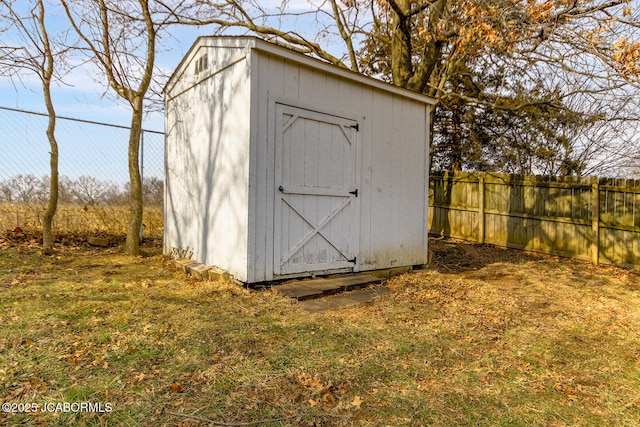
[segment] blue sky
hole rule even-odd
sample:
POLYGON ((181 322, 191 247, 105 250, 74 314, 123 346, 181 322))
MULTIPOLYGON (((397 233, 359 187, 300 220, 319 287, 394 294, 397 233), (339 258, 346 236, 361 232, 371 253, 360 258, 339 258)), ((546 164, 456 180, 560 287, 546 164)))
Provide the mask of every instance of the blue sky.
MULTIPOLYGON (((86 175, 123 185, 128 179, 126 155, 127 132, 123 130, 97 126, 88 126, 58 120, 57 136, 60 149, 60 174, 73 179, 86 175)), ((75 68, 64 78, 65 84, 57 84, 52 87, 53 102, 58 116, 62 116, 126 126, 130 124, 131 112, 125 101, 118 99, 108 87, 101 71, 91 64, 85 63, 75 68)), ((46 119, 31 115, 0 110, 0 181, 22 174, 32 174, 38 177, 47 176, 49 147, 45 135, 46 119)), ((41 83, 35 75, 21 72, 19 78, 0 77, 0 106, 42 113, 46 111, 41 91, 41 83)), ((213 26, 190 27, 171 27, 171 33, 156 53, 156 66, 165 77, 170 76, 198 36, 214 34, 213 26)), ((162 141, 149 133, 145 155, 145 176, 162 177, 162 141)), ((145 114, 143 126, 146 130, 163 131, 164 120, 162 111, 145 114)), ((293 12, 310 8, 308 0, 289 0, 288 11, 293 12)), ((47 15, 54 30, 65 29, 66 21, 52 13, 47 15)), ((312 33, 315 25, 302 18, 295 22, 303 32, 312 33)), ((260 0, 260 4, 273 10, 273 6, 280 4, 280 0, 260 0)), ((13 35, 0 32, 0 42, 6 42, 13 35)), ((337 43, 329 46, 331 50, 339 49, 337 43)), ((284 26, 293 24, 285 20, 279 23, 284 26)), ((166 81, 160 77, 160 86, 166 81)), ((27 3, 17 3, 21 6, 27 3)))
MULTIPOLYGON (((127 104, 120 100, 114 101, 117 97, 105 85, 94 81, 101 76, 101 71, 90 64, 82 64, 65 77, 65 84, 53 87, 54 104, 58 115, 74 117, 123 125, 128 125, 130 121, 130 114, 127 104)), ((156 55, 156 66, 167 76, 171 74, 198 36, 211 35, 215 31, 213 26, 192 27, 187 26, 171 27, 170 37, 163 37, 163 43, 156 55)), ((4 106, 40 112, 45 112, 39 79, 24 72, 21 78, 22 82, 13 81, 0 75, 0 106, 4 106)), ((150 113, 145 116, 144 127, 153 130, 163 131, 163 118, 161 113, 150 113)), ((280 21, 279 25, 288 26, 294 25, 303 33, 313 33, 315 25, 306 18, 299 18, 294 22, 280 21)), ((293 12, 311 8, 309 0, 288 0, 287 11, 293 12)), ((67 20, 56 17, 56 10, 47 16, 52 30, 65 29, 67 20)), ((260 0, 259 2, 263 7, 273 10, 282 0, 260 0)), ((0 39, 12 36, 0 33, 0 39)), ((238 29, 235 34, 242 33, 238 29)), ((226 33, 232 34, 233 30, 226 33)))
MULTIPOLYGON (((115 100, 112 92, 103 84, 96 82, 96 76, 101 76, 100 72, 88 63, 73 70, 65 79, 65 84, 54 84, 52 90, 54 105, 58 115, 104 122, 128 126, 130 119, 130 110, 125 102, 121 100, 115 100)), ((0 76, 0 106, 22 109, 31 111, 42 112, 46 111, 41 91, 40 81, 36 77, 25 72, 20 76, 20 80, 0 76)), ((181 60, 197 37, 212 33, 205 27, 199 28, 191 27, 189 28, 176 28, 174 32, 174 39, 169 46, 159 52, 156 61, 156 66, 166 73, 171 73, 181 60)), ((144 127, 151 130, 163 131, 162 113, 152 113, 145 116, 144 127)))
MULTIPOLYGON (((56 134, 60 151, 59 167, 61 176, 76 179, 81 176, 90 176, 122 187, 128 181, 127 158, 128 131, 122 129, 58 120, 56 134)), ((4 110, 0 110, 0 182, 18 175, 34 175, 39 178, 48 175, 49 147, 45 132, 47 118, 4 110)), ((109 90, 105 85, 95 81, 100 72, 91 65, 84 65, 75 69, 67 76, 65 85, 56 84, 52 88, 53 101, 58 116, 69 117, 124 126, 129 126, 131 118, 130 109, 125 101, 119 100, 111 93, 104 95, 109 90)), ((18 80, 0 76, 0 106, 42 113, 46 111, 41 90, 41 83, 36 77, 27 73, 22 73, 18 80)), ((175 28, 173 42, 158 54, 156 64, 165 73, 170 74, 181 60, 197 37, 212 33, 208 28, 175 28)), ((146 148, 144 155, 144 176, 163 179, 163 139, 161 135, 146 134, 144 140, 146 148)), ((146 130, 163 131, 163 114, 159 112, 145 114, 143 126, 146 130)))

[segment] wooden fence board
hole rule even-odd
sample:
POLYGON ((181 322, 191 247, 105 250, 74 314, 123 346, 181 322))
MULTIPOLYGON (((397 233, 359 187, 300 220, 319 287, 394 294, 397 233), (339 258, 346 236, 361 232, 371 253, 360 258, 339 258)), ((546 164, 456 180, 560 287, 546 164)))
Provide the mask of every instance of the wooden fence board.
POLYGON ((433 233, 533 251, 590 260, 594 263, 601 263, 640 267, 640 182, 631 180, 619 180, 587 178, 523 176, 514 176, 503 174, 464 173, 458 174, 432 174, 429 196, 430 210, 429 231, 433 233))

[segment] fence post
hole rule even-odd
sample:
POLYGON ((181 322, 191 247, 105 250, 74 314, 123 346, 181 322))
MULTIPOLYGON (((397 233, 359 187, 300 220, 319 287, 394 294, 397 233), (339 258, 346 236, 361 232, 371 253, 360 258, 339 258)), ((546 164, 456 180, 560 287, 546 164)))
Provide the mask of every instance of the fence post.
POLYGON ((478 194, 479 200, 479 208, 478 219, 479 223, 478 236, 478 241, 480 244, 484 244, 485 238, 485 177, 484 173, 481 173, 478 180, 479 186, 479 190, 478 194))
POLYGON ((591 207, 592 227, 591 250, 591 260, 592 264, 597 265, 599 264, 599 252, 600 238, 599 233, 600 211, 599 179, 596 177, 592 177, 591 182, 591 207))

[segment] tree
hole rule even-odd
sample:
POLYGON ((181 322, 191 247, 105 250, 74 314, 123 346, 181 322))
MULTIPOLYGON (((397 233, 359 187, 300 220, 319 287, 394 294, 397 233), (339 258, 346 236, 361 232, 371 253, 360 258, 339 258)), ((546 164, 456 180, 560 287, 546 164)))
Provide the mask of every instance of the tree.
POLYGON ((314 3, 307 10, 289 11, 285 0, 276 8, 267 9, 257 0, 202 0, 196 3, 201 20, 219 25, 221 31, 230 28, 241 28, 343 67, 381 78, 396 85, 427 94, 435 98, 439 108, 458 108, 458 119, 463 106, 526 118, 536 104, 562 114, 581 116, 579 122, 587 123, 593 118, 615 120, 621 105, 628 105, 630 93, 637 94, 640 47, 638 40, 639 16, 626 0, 586 0, 581 2, 561 0, 330 0, 314 3), (335 56, 322 47, 322 39, 327 37, 342 41, 344 56, 335 56), (524 81, 524 87, 538 87, 541 98, 520 97, 515 90, 514 80, 524 81), (482 87, 476 76, 496 71, 503 76, 500 84, 482 87), (317 23, 313 31, 304 32, 300 27, 311 22, 317 23), (466 90, 457 90, 462 82, 466 90), (295 28, 295 22, 304 23, 295 28))
POLYGON ((0 200, 5 202, 12 203, 14 200, 13 190, 8 180, 3 180, 5 181, 0 182, 0 200))
POLYGON ((65 180, 65 184, 69 187, 66 190, 72 195, 75 202, 86 206, 94 206, 101 203, 107 203, 118 196, 117 186, 111 183, 101 181, 94 177, 86 176, 81 176, 74 181, 65 180))
POLYGON ((9 45, 0 46, 0 65, 3 74, 19 78, 22 71, 28 71, 34 74, 40 79, 45 103, 48 115, 48 122, 46 133, 50 148, 50 171, 48 203, 43 215, 43 250, 46 255, 52 253, 53 249, 52 222, 57 209, 58 199, 58 144, 55 136, 56 120, 56 114, 51 94, 51 84, 66 52, 61 43, 54 44, 50 38, 45 18, 47 14, 43 0, 36 0, 35 4, 31 3, 24 10, 24 3, 18 10, 16 1, 0 0, 2 18, 8 29, 13 29, 19 38, 13 46, 9 45))
POLYGON ((4 201, 11 202, 15 202, 29 204, 35 203, 39 204, 48 202, 49 186, 50 179, 46 177, 39 179, 35 176, 31 174, 25 175, 20 175, 15 176, 0 183, 0 192, 4 201))
POLYGON ((178 0, 168 3, 158 0, 95 0, 60 0, 73 30, 79 35, 91 59, 103 72, 109 86, 119 98, 127 102, 131 109, 131 121, 128 147, 129 191, 130 216, 125 245, 125 253, 138 254, 140 250, 140 234, 143 210, 143 192, 139 162, 139 152, 142 129, 142 123, 147 97, 154 89, 154 85, 160 86, 154 79, 158 74, 155 65, 156 50, 162 35, 169 26, 179 23, 177 16, 190 23, 199 22, 192 13, 196 12, 198 3, 186 0, 178 0))
MULTIPOLYGON (((437 44, 439 56, 425 90, 438 101, 434 122, 437 129, 434 159, 452 170, 480 168, 507 171, 534 171, 546 173, 579 174, 600 161, 606 151, 621 144, 616 137, 600 145, 590 140, 588 130, 618 126, 625 111, 637 119, 637 105, 628 103, 637 92, 638 80, 630 71, 638 68, 637 43, 621 42, 626 37, 637 37, 637 19, 624 18, 632 13, 623 2, 506 2, 493 1, 467 1, 446 3, 441 10, 431 6, 424 10, 427 24, 411 31, 417 46, 424 40, 437 44), (614 34, 609 27, 615 22, 619 25, 614 34), (438 158, 443 152, 451 156, 446 159, 438 158)), ((364 50, 374 70, 393 70, 394 61, 392 53, 378 55, 373 48, 386 38, 390 40, 392 35, 371 36, 364 50)), ((414 50, 410 56, 428 64, 433 58, 426 50, 414 50)), ((616 166, 624 168, 626 160, 618 156, 616 166)), ((415 75, 421 71, 410 64, 406 67, 415 75)), ((412 13, 405 9, 404 17, 412 13)), ((421 9, 413 5, 412 11, 421 9)))
POLYGON ((132 1, 84 1, 62 0, 62 4, 71 25, 86 46, 92 57, 102 70, 107 79, 109 85, 117 95, 129 103, 132 111, 128 149, 128 162, 130 185, 130 195, 129 199, 130 215, 125 245, 125 252, 131 254, 140 254, 140 234, 143 210, 141 177, 139 163, 139 152, 145 97, 152 82, 155 61, 157 29, 152 17, 153 12, 150 8, 149 2, 144 0, 132 1))
POLYGON ((436 168, 442 170, 487 170, 521 174, 570 175, 582 175, 586 167, 586 159, 580 157, 577 144, 581 131, 602 122, 603 118, 577 111, 575 106, 565 104, 562 94, 557 87, 554 91, 547 89, 543 82, 522 82, 517 79, 505 84, 507 77, 499 70, 481 73, 469 70, 454 77, 448 83, 451 94, 443 97, 435 115, 434 154, 432 160, 436 168), (482 103, 469 101, 480 97, 487 101, 482 103), (516 109, 510 108, 510 104, 520 106, 516 109), (503 106, 496 107, 497 102, 503 106))
POLYGON ((162 206, 163 202, 164 190, 164 183, 160 178, 153 177, 143 179, 143 193, 144 199, 146 204, 156 206, 162 206))
MULTIPOLYGON (((460 65, 468 64, 470 60, 496 52, 508 53, 513 59, 553 63, 569 71, 578 63, 593 59, 622 75, 637 80, 640 43, 630 40, 638 26, 638 16, 625 0, 548 1, 484 0, 330 0, 309 3, 309 9, 289 12, 289 2, 285 0, 279 6, 268 9, 257 0, 203 0, 195 4, 200 23, 215 23, 223 31, 228 28, 242 28, 341 66, 368 74, 380 74, 396 85, 420 92, 427 92, 438 99, 447 92, 443 89, 450 76, 458 73, 460 65), (343 43, 344 56, 340 59, 327 51, 318 40, 332 36, 343 43), (317 23, 314 36, 304 36, 297 28, 285 26, 293 22, 303 22, 306 27, 311 20, 317 23), (564 48, 564 55, 551 58, 564 48), (362 43, 362 49, 356 50, 356 43, 362 43), (614 22, 618 28, 612 29, 614 22)), ((572 69, 579 73, 585 70, 572 69)))

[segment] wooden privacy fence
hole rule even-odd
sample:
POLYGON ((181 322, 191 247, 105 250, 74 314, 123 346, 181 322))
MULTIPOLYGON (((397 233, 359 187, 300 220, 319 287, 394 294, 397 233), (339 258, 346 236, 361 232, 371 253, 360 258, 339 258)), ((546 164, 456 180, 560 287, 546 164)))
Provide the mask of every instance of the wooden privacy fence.
POLYGON ((602 263, 630 267, 640 267, 640 181, 593 178, 531 176, 485 173, 443 173, 430 176, 429 213, 429 233, 460 238, 507 247, 588 260, 595 264, 602 263))

